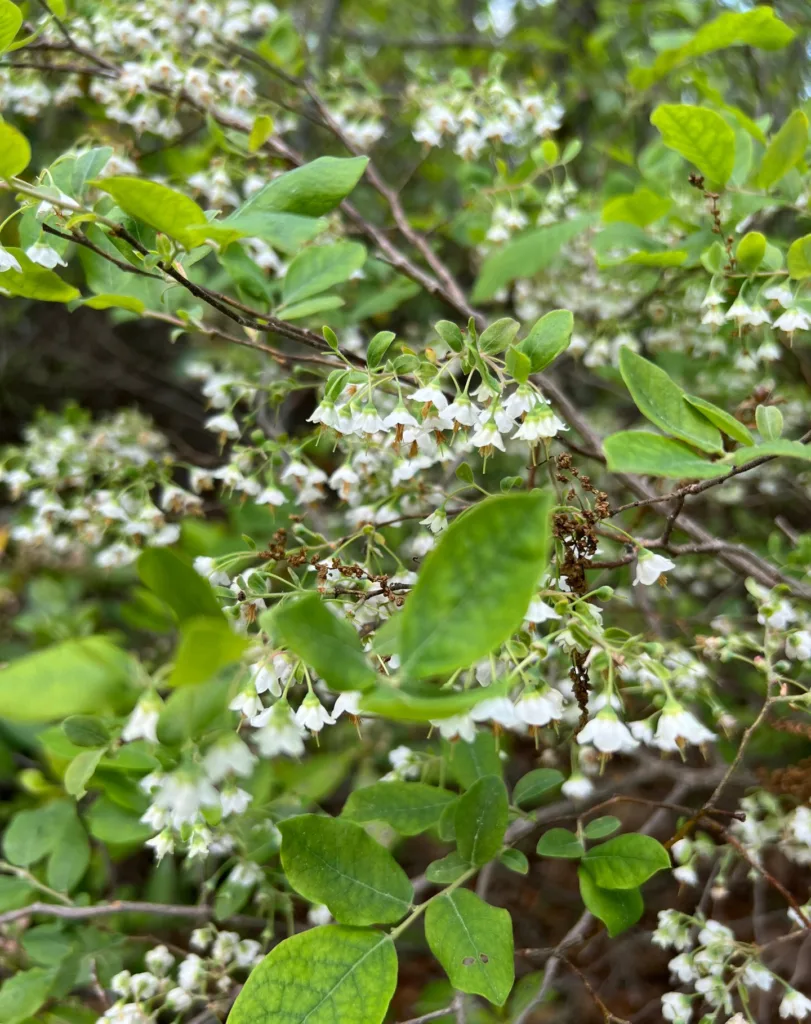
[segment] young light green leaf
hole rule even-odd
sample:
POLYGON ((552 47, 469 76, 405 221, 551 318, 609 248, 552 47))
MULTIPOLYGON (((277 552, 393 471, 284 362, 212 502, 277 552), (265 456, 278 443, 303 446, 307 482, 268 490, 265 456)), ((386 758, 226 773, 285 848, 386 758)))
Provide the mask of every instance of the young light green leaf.
POLYGON ((759 267, 765 255, 767 242, 766 238, 761 232, 751 231, 745 234, 736 247, 735 258, 737 266, 745 273, 752 273, 759 267))
POLYGON ((397 958, 393 942, 388 936, 377 931, 325 925, 285 939, 270 952, 251 973, 229 1015, 229 1024, 269 1024, 279 1021, 292 1024, 382 1024, 397 983, 397 958))
POLYGON ((743 12, 725 12, 715 19, 701 26, 689 41, 660 53, 651 68, 634 68, 628 78, 634 87, 646 89, 668 73, 696 57, 732 46, 745 45, 768 50, 775 50, 787 46, 796 33, 777 17, 772 7, 757 5, 754 9, 743 12))
POLYGON ((461 330, 455 323, 445 320, 441 320, 436 323, 434 328, 442 340, 455 352, 460 352, 464 345, 464 339, 461 330))
POLYGON ((754 439, 746 426, 725 410, 700 397, 685 394, 684 398, 692 406, 698 410, 720 430, 743 445, 750 446, 754 444, 754 439))
POLYGON ((686 104, 664 104, 657 107, 651 116, 651 122, 660 131, 664 144, 677 152, 697 167, 702 174, 719 185, 725 185, 733 170, 735 159, 735 133, 721 115, 709 109, 686 104))
POLYGON ((561 828, 552 828, 543 833, 537 844, 536 851, 539 855, 556 858, 579 859, 584 855, 584 846, 576 834, 567 829, 561 828))
POLYGON ((217 674, 224 667, 238 661, 248 644, 248 638, 235 632, 222 617, 201 616, 183 620, 181 628, 180 642, 175 657, 174 665, 168 681, 169 687, 183 687, 203 683, 217 674))
POLYGON ((560 309, 551 311, 536 321, 526 338, 519 343, 518 349, 529 357, 532 373, 537 373, 543 370, 568 348, 573 330, 573 314, 567 310, 560 309))
POLYGON ((0 55, 9 48, 22 24, 22 12, 19 6, 10 0, 0 0, 0 55))
POLYGON ((114 308, 123 309, 139 315, 143 313, 146 308, 144 301, 136 297, 132 296, 103 293, 80 300, 80 305, 99 310, 104 310, 114 308))
POLYGON ((640 890, 636 888, 614 890, 602 888, 597 885, 588 870, 582 864, 578 869, 581 897, 587 910, 606 925, 610 937, 614 937, 634 925, 640 918, 644 910, 644 903, 640 890))
POLYGON ((583 833, 586 838, 591 840, 604 838, 615 832, 621 825, 621 820, 611 815, 595 818, 586 825, 583 833))
POLYGON ((644 416, 667 433, 702 450, 710 452, 723 452, 720 433, 714 425, 684 400, 685 392, 661 369, 625 345, 620 352, 619 366, 624 381, 635 403, 644 416))
POLYGON ((61 279, 54 271, 33 263, 22 249, 10 246, 5 249, 20 265, 21 270, 7 269, 2 274, 2 288, 10 295, 50 302, 66 303, 80 298, 80 292, 74 287, 61 279))
POLYGON ((485 354, 497 354, 505 350, 513 341, 520 327, 519 323, 514 319, 507 317, 496 321, 483 331, 478 340, 479 351, 485 354))
POLYGON ((287 819, 281 822, 282 841, 281 858, 290 885, 309 900, 326 905, 336 920, 343 924, 358 926, 397 921, 408 912, 413 895, 411 883, 405 873, 390 854, 358 825, 352 822, 311 814, 287 819))
POLYGON ((546 797, 556 791, 563 783, 564 777, 560 771, 549 768, 533 769, 521 778, 516 784, 513 790, 512 797, 513 803, 519 807, 535 807, 546 797))
POLYGON ((512 494, 488 498, 453 522, 434 550, 429 553, 402 614, 400 650, 405 675, 415 678, 437 675, 471 664, 491 651, 520 625, 548 557, 549 497, 537 491, 526 494, 512 494))
POLYGON ((783 426, 783 418, 782 414, 777 406, 758 405, 755 411, 757 428, 765 442, 770 442, 779 440, 782 434, 783 426))
POLYGON ((290 213, 314 217, 319 217, 332 211, 354 188, 360 179, 368 162, 368 157, 339 158, 324 156, 275 178, 257 192, 235 212, 234 217, 241 217, 249 213, 260 212, 290 213))
MULTIPOLYGON (((22 173, 29 164, 31 157, 31 150, 27 138, 13 126, 0 119, 0 178, 9 178, 17 176, 22 173)), ((0 36, 2 33, 2 20, 4 8, 0 5, 0 36)))
POLYGON ((620 473, 631 473, 677 479, 708 479, 722 475, 729 470, 721 463, 711 463, 698 456, 687 446, 681 442, 646 431, 622 431, 609 436, 603 442, 609 470, 620 473))
POLYGON ((105 167, 113 154, 113 148, 109 146, 92 147, 81 153, 76 159, 71 172, 70 194, 78 199, 82 197, 87 187, 88 181, 94 179, 105 167))
POLYGON ((516 345, 512 345, 508 348, 505 360, 506 368, 507 372, 520 384, 527 381, 532 370, 532 365, 529 356, 516 345))
POLYGON ((348 280, 354 272, 361 268, 366 258, 366 251, 363 245, 357 242, 337 242, 329 245, 317 245, 304 250, 292 260, 283 281, 283 297, 285 306, 299 303, 348 280))
POLYGON ((273 120, 269 115, 261 114, 256 117, 249 134, 248 143, 248 148, 251 153, 256 152, 266 142, 273 130, 273 120))
POLYGON ((582 865, 599 887, 614 890, 633 889, 642 884, 657 872, 670 868, 670 858, 664 847, 655 839, 649 836, 635 833, 627 833, 588 850, 583 858, 582 865))
MULTIPOLYGON (((447 760, 449 771, 461 788, 468 789, 479 779, 489 775, 502 776, 503 768, 494 734, 489 730, 478 730, 471 744, 461 739, 451 743, 443 743, 443 753, 447 760)), ((492 687, 487 687, 488 696, 492 687)))
POLYGON ((0 716, 18 722, 44 722, 58 720, 70 715, 116 709, 127 695, 127 686, 130 676, 130 665, 128 656, 103 636, 94 636, 63 642, 19 658, 0 670, 0 716))
POLYGON ((811 233, 793 241, 787 252, 787 266, 791 279, 800 280, 811 276, 811 233))
POLYGON ((478 779, 458 800, 455 817, 455 830, 458 850, 462 858, 476 866, 481 866, 494 858, 501 848, 508 821, 508 801, 505 786, 498 775, 488 775, 478 779))
POLYGON ((236 232, 238 237, 258 238, 285 253, 297 253, 301 247, 321 233, 326 227, 326 220, 289 213, 254 210, 246 212, 238 211, 219 223, 221 227, 231 229, 236 232))
POLYGON ((500 289, 518 278, 530 278, 552 262, 562 247, 587 228, 592 222, 591 216, 581 216, 546 227, 542 227, 525 233, 508 243, 485 259, 474 287, 472 302, 482 302, 492 298, 500 289))
POLYGON ((799 109, 792 112, 775 135, 770 140, 756 178, 757 187, 768 189, 777 182, 803 158, 808 142, 809 121, 805 113, 799 109))
POLYGON ((497 1006, 503 1005, 512 988, 514 980, 514 955, 511 917, 507 910, 491 907, 469 890, 460 888, 440 896, 429 904, 425 914, 425 934, 429 946, 447 974, 453 987, 460 991, 483 996, 497 1006))
POLYGON ((380 331, 370 340, 367 351, 367 365, 373 369, 380 365, 396 336, 395 332, 389 331, 380 331))
POLYGON ((346 620, 333 614, 318 594, 312 593, 303 597, 283 602, 273 611, 262 615, 260 620, 263 629, 315 669, 331 688, 338 691, 367 690, 374 685, 378 677, 367 661, 357 632, 346 620))
POLYGON ((138 575, 146 586, 171 607, 180 622, 193 618, 204 617, 225 620, 216 597, 209 583, 175 553, 166 548, 154 547, 145 550, 137 560, 138 575))
POLYGON ((394 721, 415 722, 427 722, 466 712, 483 700, 504 693, 504 687, 492 686, 478 692, 473 690, 443 692, 432 685, 409 685, 408 690, 384 684, 379 684, 364 694, 360 704, 360 709, 394 721))
POLYGON ((447 855, 429 864, 425 873, 426 879, 434 884, 443 885, 450 885, 471 869, 471 865, 462 858, 458 851, 453 851, 447 855))
POLYGON ((617 196, 609 200, 602 209, 602 218, 605 223, 624 222, 635 224, 640 227, 645 227, 659 219, 667 213, 671 207, 672 203, 670 199, 659 195, 646 187, 642 187, 629 194, 617 196))
POLYGON ((300 319, 341 307, 345 304, 341 296, 331 295, 319 296, 279 308, 277 315, 280 320, 289 321, 300 319))
POLYGON ((157 182, 141 178, 122 176, 96 180, 90 183, 112 196, 115 201, 125 212, 184 245, 188 242, 188 247, 197 243, 196 238, 188 235, 188 229, 198 226, 207 226, 208 222, 204 212, 198 204, 186 195, 157 182))
POLYGON ((795 440, 779 438, 771 441, 765 441, 751 448, 738 450, 727 457, 729 463, 736 466, 740 466, 763 456, 772 456, 796 458, 806 461, 811 461, 811 446, 795 440))
POLYGON ((87 783, 93 775, 106 750, 102 748, 82 751, 73 758, 65 771, 63 782, 66 792, 77 799, 81 799, 85 795, 87 783))
POLYGON ((529 868, 529 863, 528 859, 524 853, 516 849, 509 848, 502 851, 498 858, 499 862, 513 872, 523 875, 528 874, 529 868))
POLYGON ((376 821, 385 822, 405 836, 416 835, 435 827, 446 808, 456 800, 456 795, 447 790, 419 782, 404 782, 396 781, 380 782, 352 791, 344 806, 341 816, 361 824, 376 821))
POLYGON ((62 724, 62 729, 69 741, 76 746, 89 748, 102 747, 108 745, 110 738, 110 731, 102 721, 95 717, 83 715, 74 715, 65 719, 62 724))
POLYGON ((22 1024, 26 1020, 30 1021, 47 1000, 50 991, 57 979, 58 973, 56 968, 35 967, 28 970, 18 972, 5 980, 0 987, 0 1019, 5 1024, 22 1024))

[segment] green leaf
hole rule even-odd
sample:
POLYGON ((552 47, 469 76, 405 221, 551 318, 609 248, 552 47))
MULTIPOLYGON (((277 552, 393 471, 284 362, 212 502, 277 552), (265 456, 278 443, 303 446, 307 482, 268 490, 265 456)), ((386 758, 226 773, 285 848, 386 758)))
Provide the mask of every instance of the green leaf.
POLYGON ((122 846, 140 846, 155 832, 152 827, 141 822, 138 814, 134 814, 117 805, 108 797, 102 797, 93 803, 87 814, 87 822, 90 833, 103 843, 122 846))
POLYGON ((261 212, 289 213, 317 217, 329 213, 352 191, 360 179, 368 162, 368 157, 340 158, 325 156, 286 173, 272 180, 255 194, 235 212, 234 219, 248 213, 261 212))
POLYGON ((584 846, 576 834, 567 829, 561 828, 552 828, 545 832, 539 839, 536 850, 539 855, 556 858, 579 859, 584 855, 584 846))
POLYGON ((81 300, 80 305, 99 310, 104 310, 112 308, 119 308, 141 315, 147 306, 142 299, 132 296, 102 293, 81 300))
POLYGON ((418 782, 393 781, 379 782, 353 791, 344 805, 342 816, 361 824, 376 821, 385 822, 405 836, 417 835, 436 826, 444 810, 456 800, 456 796, 447 790, 418 782))
POLYGON ((235 632, 222 617, 197 617, 182 621, 180 641, 168 685, 172 687, 182 687, 200 684, 212 678, 223 668, 238 661, 249 643, 248 638, 235 632))
POLYGON ((335 926, 313 928, 283 941, 252 971, 229 1015, 229 1024, 271 1024, 276 1021, 291 1024, 382 1024, 397 983, 397 958, 393 942, 388 936, 376 931, 335 926))
POLYGON ((208 221, 202 208, 193 200, 186 195, 157 182, 135 177, 120 176, 92 181, 91 184, 112 196, 118 206, 133 217, 176 240, 186 247, 191 248, 200 241, 195 236, 188 233, 190 228, 208 226, 208 221))
POLYGON ((94 773, 106 751, 102 749, 86 750, 78 754, 72 759, 65 772, 63 780, 66 792, 77 799, 81 799, 86 794, 86 785, 94 773))
POLYGON ((542 799, 559 788, 564 781, 564 777, 559 770, 548 768, 543 768, 530 771, 517 782, 513 790, 512 797, 513 803, 519 807, 530 807, 537 806, 542 799))
POLYGON ((599 887, 607 889, 632 889, 642 884, 658 871, 670 868, 670 857, 664 847, 655 839, 646 835, 628 833, 617 837, 587 851, 582 862, 584 868, 599 887))
POLYGON ((19 6, 10 0, 0 0, 0 54, 9 48, 22 24, 22 13, 19 6))
POLYGON ((385 355, 396 336, 395 332, 389 331, 381 331, 376 334, 369 343, 367 351, 367 365, 371 368, 375 368, 381 364, 385 355))
POLYGON ((811 446, 798 441, 779 438, 775 440, 765 441, 753 447, 746 449, 740 449, 727 457, 728 462, 738 466, 743 465, 762 456, 778 456, 796 458, 806 461, 811 461, 811 446))
POLYGON ((799 109, 792 112, 775 135, 770 140, 756 178, 757 187, 768 189, 777 182, 803 158, 808 142, 809 121, 805 113, 799 109))
POLYGON ((777 406, 758 405, 755 411, 757 428, 765 442, 771 442, 779 440, 781 436, 783 428, 783 418, 782 414, 777 406))
POLYGON ((43 301, 65 303, 80 298, 80 293, 76 288, 64 281, 52 270, 40 266, 32 262, 21 248, 14 247, 6 247, 6 251, 14 257, 21 267, 21 271, 9 269, 2 273, 1 285, 4 290, 11 295, 43 301))
POLYGON ((530 278, 553 262, 562 246, 566 244, 583 231, 593 222, 591 216, 580 216, 557 224, 532 230, 521 235, 485 259, 473 289, 472 299, 474 303, 489 300, 503 287, 520 278, 530 278))
POLYGON ((63 642, 13 661, 0 671, 0 716, 19 722, 43 722, 62 719, 70 715, 116 709, 126 695, 130 664, 128 656, 104 637, 96 636, 63 642))
POLYGON ((430 863, 426 869, 426 879, 434 884, 443 885, 450 885, 471 869, 471 865, 455 850, 444 857, 430 863))
POLYGON ((260 624, 275 640, 287 647, 308 664, 312 666, 331 688, 338 691, 367 690, 374 685, 378 677, 367 661, 357 632, 345 619, 336 617, 317 594, 312 593, 303 597, 281 603, 276 609, 261 616, 260 624))
POLYGON ((738 266, 744 273, 751 273, 757 270, 765 256, 767 241, 765 236, 761 232, 751 231, 745 234, 736 247, 735 258, 738 266))
POLYGON ((36 891, 32 885, 24 879, 15 877, 0 876, 0 913, 10 910, 15 910, 27 905, 35 899, 36 891))
POLYGON ((455 815, 455 828, 458 850, 462 858, 475 866, 481 866, 494 858, 500 852, 508 821, 508 803, 506 789, 499 775, 488 775, 479 779, 459 798, 455 815))
POLYGON ((618 473, 631 473, 677 479, 691 478, 698 479, 708 479, 725 474, 729 469, 722 463, 711 463, 696 455, 691 449, 681 442, 646 431, 621 431, 604 439, 604 448, 609 470, 618 473))
POLYGON ((620 352, 619 364, 622 377, 635 403, 644 416, 667 433, 707 452, 722 452, 723 448, 719 432, 708 420, 685 401, 685 392, 661 369, 625 345, 620 352))
POLYGON ((3 836, 3 852, 5 857, 11 864, 21 867, 27 867, 38 862, 58 847, 61 834, 75 816, 74 808, 70 802, 63 800, 57 800, 34 809, 20 811, 13 815, 3 836))
POLYGON ((229 697, 230 679, 216 677, 210 681, 191 686, 184 686, 174 691, 166 702, 158 722, 157 735, 160 742, 171 746, 180 745, 186 740, 199 736, 212 722, 225 713, 229 697))
POLYGON ((508 348, 505 360, 507 372, 520 384, 527 381, 532 370, 532 365, 529 357, 519 346, 513 345, 508 348))
POLYGON ((632 193, 615 197, 609 200, 602 209, 602 218, 605 223, 624 222, 635 224, 640 227, 644 227, 658 220, 668 212, 672 204, 670 199, 659 195, 648 188, 642 187, 632 193))
POLYGON ((453 987, 460 991, 483 996, 497 1006, 503 1005, 512 989, 514 978, 514 955, 511 917, 507 910, 491 907, 468 889, 457 889, 432 900, 425 913, 425 932, 428 945, 446 972, 453 987))
MULTIPOLYGON (((10 124, 0 120, 0 178, 10 178, 20 175, 29 164, 31 157, 31 151, 30 146, 25 136, 10 124)), ((0 42, 2 41, 4 6, 0 6, 0 42)))
POLYGON ((333 244, 314 246, 306 249, 292 260, 283 280, 283 297, 285 306, 301 302, 348 280, 352 274, 362 267, 366 258, 366 251, 363 245, 357 242, 338 242, 333 244))
POLYGON ((478 340, 478 350, 485 354, 497 354, 503 351, 512 343, 518 332, 520 326, 517 320, 508 317, 497 320, 483 331, 478 340))
POLYGON ((257 116, 251 129, 248 140, 248 148, 251 153, 256 152, 267 140, 273 130, 273 120, 269 115, 263 114, 257 116))
POLYGON ((504 694, 506 688, 497 684, 486 689, 444 692, 431 685, 410 686, 407 690, 381 684, 366 692, 360 703, 360 709, 394 721, 415 722, 426 722, 466 712, 485 699, 504 694))
POLYGON ((73 807, 72 812, 58 836, 47 862, 46 879, 49 886, 57 891, 69 892, 77 886, 87 870, 90 860, 90 847, 86 832, 73 807))
POLYGON ((310 814, 287 819, 281 822, 282 841, 281 858, 290 885, 307 899, 327 906, 335 919, 343 924, 364 925, 397 921, 408 912, 413 895, 412 885, 405 873, 390 854, 358 825, 348 821, 310 814))
POLYGON ((516 849, 509 848, 502 851, 498 858, 500 863, 513 872, 523 875, 527 875, 529 870, 529 863, 528 859, 524 853, 516 849))
POLYGON ((90 148, 78 155, 72 169, 71 178, 70 194, 77 198, 81 198, 86 189, 88 181, 92 180, 104 169, 113 153, 113 148, 108 146, 90 148))
POLYGON ((208 582, 176 554, 166 548, 153 547, 146 550, 138 557, 137 566, 138 574, 144 584, 160 597, 175 613, 179 621, 200 617, 217 618, 226 621, 213 590, 208 582))
POLYGON ((644 903, 640 890, 636 888, 613 890, 602 888, 597 885, 588 871, 581 865, 578 870, 581 897, 587 910, 606 925, 610 937, 612 938, 634 925, 640 918, 644 910, 644 903))
POLYGON ((0 988, 0 1019, 5 1024, 20 1024, 35 1014, 45 1002, 57 977, 57 970, 52 968, 35 967, 26 971, 19 971, 5 981, 0 988))
POLYGON ((529 357, 532 373, 540 372, 568 348, 574 325, 573 315, 569 310, 552 310, 536 321, 526 338, 519 343, 518 349, 529 357))
POLYGON ((617 817, 609 816, 598 817, 587 824, 584 830, 584 836, 588 839, 600 839, 610 835, 620 828, 622 823, 617 817))
POLYGON ((708 401, 699 397, 685 394, 684 398, 692 406, 698 410, 720 430, 743 445, 750 446, 754 444, 754 440, 748 428, 728 412, 708 401))
POLYGON ((110 739, 110 733, 105 724, 96 717, 81 715, 75 715, 67 718, 62 724, 62 729, 69 741, 76 746, 89 748, 106 746, 110 739))
POLYGON ((787 255, 787 266, 791 279, 800 280, 811 276, 811 233, 797 239, 790 245, 787 255))
POLYGON ((238 211, 220 223, 222 227, 232 229, 242 237, 257 238, 286 253, 294 253, 322 232, 326 226, 326 220, 289 213, 254 211, 238 211))
POLYGON ((695 165, 704 176, 721 185, 726 184, 733 170, 735 158, 735 133, 721 115, 710 109, 684 104, 663 104, 656 108, 651 116, 651 123, 660 131, 664 144, 695 165))
MULTIPOLYGON (((453 777, 463 789, 468 789, 480 778, 490 775, 502 776, 502 766, 495 737, 490 730, 479 730, 472 743, 459 740, 451 744, 443 745, 447 757, 449 769, 453 777)), ((488 687, 485 692, 489 695, 493 687, 488 687)))
POLYGON ((434 329, 442 340, 455 352, 460 352, 464 346, 464 339, 461 330, 455 323, 445 320, 440 320, 434 325, 434 329))
POLYGON ((311 298, 288 306, 280 307, 277 311, 277 315, 280 320, 289 321, 300 319, 344 306, 344 301, 340 296, 332 295, 325 295, 311 298))
POLYGON ((633 87, 646 89, 671 71, 696 57, 731 46, 746 45, 768 50, 775 50, 786 46, 795 37, 795 32, 779 19, 771 7, 759 6, 750 11, 725 13, 702 26, 688 42, 661 52, 651 68, 634 68, 628 77, 633 87))
POLYGON ((528 494, 512 494, 488 498, 454 521, 425 560, 417 582, 402 613, 400 650, 404 675, 418 678, 451 672, 481 658, 506 639, 519 626, 548 559, 549 496, 536 491, 528 494))

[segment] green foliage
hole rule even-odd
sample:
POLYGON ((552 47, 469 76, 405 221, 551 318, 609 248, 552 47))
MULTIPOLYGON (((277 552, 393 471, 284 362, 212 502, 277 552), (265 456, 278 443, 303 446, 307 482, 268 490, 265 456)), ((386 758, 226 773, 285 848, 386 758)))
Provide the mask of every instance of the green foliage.
POLYGON ((563 828, 552 828, 543 833, 538 842, 536 852, 542 856, 570 859, 580 859, 584 853, 584 847, 582 842, 575 833, 563 828))
POLYGON ((205 213, 199 205, 184 194, 159 183, 131 177, 123 176, 91 182, 97 187, 111 195, 119 207, 127 213, 177 241, 189 249, 200 240, 189 230, 207 224, 205 213))
POLYGON ((344 817, 361 824, 377 821, 385 822, 405 836, 416 835, 436 827, 443 813, 456 799, 455 795, 447 790, 417 782, 388 781, 376 783, 353 791, 345 803, 342 813, 344 817))
POLYGON ((22 24, 22 13, 18 5, 9 0, 0 0, 0 53, 8 50, 22 24))
POLYGON ((284 279, 283 290, 284 307, 287 307, 321 293, 333 286, 347 281, 353 273, 360 269, 365 261, 366 255, 365 249, 361 244, 354 242, 340 242, 329 245, 317 246, 306 249, 291 262, 284 279))
POLYGON ((397 957, 390 937, 378 932, 335 926, 314 929, 285 940, 269 953, 251 975, 239 995, 229 1015, 230 1024, 268 1024, 283 1017, 292 1024, 332 1024, 339 1019, 344 1024, 382 1024, 397 982, 397 957))
POLYGON ((237 210, 234 217, 242 218, 249 213, 285 213, 313 217, 319 217, 332 211, 356 186, 368 163, 368 157, 339 158, 322 156, 269 182, 237 210))
POLYGON ((728 470, 722 464, 708 462, 698 456, 685 444, 647 431, 622 431, 605 438, 604 447, 609 468, 613 472, 644 474, 676 479, 688 478, 710 479, 721 475, 728 470))
POLYGON ((786 120, 778 131, 770 140, 757 175, 756 183, 760 188, 768 189, 781 180, 802 158, 808 144, 808 135, 809 123, 806 114, 801 110, 795 110, 786 120))
POLYGON ((47 302, 65 303, 80 298, 80 293, 76 288, 66 282, 53 271, 33 263, 23 250, 9 246, 6 251, 16 259, 21 268, 19 272, 13 268, 5 271, 2 276, 2 286, 10 295, 47 302))
POLYGON ((487 775, 478 779, 459 799, 455 814, 455 833, 459 855, 467 862, 478 867, 493 859, 500 852, 508 820, 508 804, 506 790, 501 778, 495 775, 487 775))
MULTIPOLYGON (((24 135, 11 125, 0 120, 0 177, 11 178, 20 175, 29 164, 31 157, 30 145, 24 135)), ((2 49, 2 36, 4 28, 3 19, 8 16, 4 14, 6 7, 0 5, 0 49, 2 49)))
POLYGON ((811 233, 793 241, 787 252, 787 265, 789 273, 792 279, 801 280, 811 276, 811 233))
POLYGON ((629 833, 610 840, 587 851, 582 860, 583 868, 601 888, 616 890, 634 889, 642 884, 658 871, 669 869, 671 857, 658 841, 647 835, 629 833))
POLYGON ((512 799, 515 805, 521 807, 531 807, 556 791, 564 781, 563 775, 556 769, 543 768, 532 770, 521 778, 516 784, 513 790, 512 799))
POLYGON ((517 348, 529 358, 532 373, 541 372, 569 347, 575 319, 569 310, 553 310, 543 316, 534 324, 526 338, 523 339, 517 348))
POLYGON ((643 898, 638 888, 615 889, 599 887, 585 866, 581 865, 578 871, 581 898, 587 910, 606 925, 609 936, 613 938, 634 925, 640 918, 644 910, 643 898))
POLYGON ((722 117, 710 109, 684 104, 663 104, 656 108, 651 117, 651 121, 660 132, 664 143, 696 166, 703 175, 719 185, 725 185, 732 173, 735 157, 735 136, 733 131, 722 117))
POLYGON ((199 617, 225 620, 210 585, 170 549, 162 548, 149 548, 138 558, 138 573, 142 581, 170 607, 181 623, 199 617))

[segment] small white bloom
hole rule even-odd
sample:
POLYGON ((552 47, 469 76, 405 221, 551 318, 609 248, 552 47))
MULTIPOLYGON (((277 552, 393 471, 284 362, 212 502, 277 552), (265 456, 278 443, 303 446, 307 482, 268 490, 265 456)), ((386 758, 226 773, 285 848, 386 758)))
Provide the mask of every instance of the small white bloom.
POLYGON ((152 974, 158 977, 163 977, 167 975, 174 964, 175 959, 165 945, 160 945, 145 953, 145 962, 148 969, 152 974))
POLYGON ((206 971, 205 966, 200 957, 193 953, 180 963, 178 970, 178 981, 181 988, 188 992, 192 992, 203 987, 206 976, 206 971))
POLYGON ((655 736, 653 741, 654 745, 665 751, 674 751, 687 744, 699 745, 713 741, 718 737, 708 729, 691 713, 674 700, 667 700, 657 725, 655 736))
POLYGON ((511 699, 505 697, 494 697, 483 700, 472 708, 470 718, 476 722, 492 721, 505 728, 511 728, 521 723, 511 699))
POLYGON ((165 1004, 169 1009, 181 1014, 188 1010, 192 1005, 192 997, 180 986, 170 989, 165 998, 165 1004))
POLYGON ((110 987, 115 994, 125 999, 129 997, 131 993, 131 972, 124 970, 114 975, 110 983, 110 987))
POLYGON ((547 404, 539 404, 529 411, 516 433, 512 435, 514 439, 520 439, 532 442, 542 439, 552 438, 560 431, 569 429, 565 423, 558 418, 547 404))
POLYGON ((156 729, 162 706, 160 699, 154 694, 148 694, 140 699, 135 708, 131 713, 121 733, 121 740, 128 742, 143 738, 153 743, 157 743, 156 729))
POLYGON ((811 1000, 796 990, 789 987, 779 1006, 779 1014, 782 1019, 787 1019, 792 1017, 798 1020, 804 1020, 811 1012, 811 1000))
POLYGON ((687 864, 678 867, 673 870, 673 876, 680 884, 694 887, 698 885, 698 876, 696 870, 692 865, 687 864))
POLYGON ((611 705, 606 705, 595 717, 591 719, 577 735, 577 741, 580 745, 591 743, 602 753, 628 752, 634 749, 639 745, 623 722, 621 722, 611 705))
POLYGON ((480 425, 471 438, 472 444, 478 448, 483 449, 488 449, 497 448, 502 451, 505 451, 505 446, 501 434, 495 421, 492 416, 487 421, 480 425))
POLYGON ((14 255, 0 245, 0 273, 3 273, 9 270, 13 270, 17 272, 22 272, 20 264, 14 255))
POLYGON ((323 706, 314 694, 308 693, 295 714, 296 721, 300 727, 307 729, 314 733, 320 732, 325 725, 335 724, 335 720, 323 706))
POLYGON ((244 742, 236 734, 231 734, 213 744, 208 750, 203 760, 203 766, 209 778, 215 783, 222 781, 227 775, 232 774, 243 777, 247 777, 251 775, 256 758, 244 742))
POLYGON ((562 794, 568 799, 575 801, 585 800, 590 796, 594 789, 594 785, 585 775, 578 771, 574 771, 561 787, 562 794))
POLYGON ((524 617, 525 621, 535 624, 540 624, 547 621, 554 620, 560 620, 561 616, 548 604, 540 597, 536 596, 531 601, 528 609, 524 617))
POLYGON ((218 414, 207 419, 204 424, 205 429, 212 431, 230 438, 235 439, 239 437, 241 432, 239 426, 234 417, 229 414, 218 414))
POLYGON ((448 409, 448 401, 446 396, 438 386, 433 384, 430 384, 416 390, 411 394, 410 398, 416 402, 432 404, 439 412, 448 409))
POLYGON ((262 755, 268 757, 273 757, 279 754, 285 754, 292 757, 299 757, 304 751, 303 735, 304 731, 295 718, 289 705, 286 700, 279 700, 261 716, 261 721, 255 720, 251 723, 257 728, 255 739, 262 755))
POLYGON ((443 506, 437 509, 424 519, 420 520, 420 525, 428 526, 433 534, 437 534, 441 532, 446 528, 448 523, 447 514, 443 506))
POLYGON ((429 724, 439 729, 441 737, 451 740, 457 737, 469 743, 474 741, 476 733, 475 723, 469 715, 456 715, 437 720, 431 720, 429 724))
POLYGON ((757 988, 763 991, 770 991, 774 982, 774 975, 762 964, 756 961, 750 961, 745 968, 743 975, 744 984, 748 986, 757 988))
POLYGON ((26 250, 26 255, 32 262, 41 266, 47 269, 52 269, 59 265, 65 267, 68 265, 52 247, 43 243, 35 243, 26 250))
POLYGON ((811 326, 811 316, 799 307, 794 307, 787 310, 775 321, 774 325, 775 329, 783 331, 790 334, 800 330, 808 330, 811 326))
POLYGON ((363 695, 360 691, 345 691, 338 696, 332 710, 332 715, 335 720, 342 714, 346 713, 353 717, 357 717, 361 714, 359 705, 363 695))
POLYGON ((327 906, 320 904, 312 904, 308 910, 307 915, 308 922, 314 926, 323 926, 329 924, 332 919, 332 915, 327 906))
POLYGON ((238 944, 234 953, 233 961, 236 966, 242 968, 251 968, 262 959, 262 949, 261 945, 257 940, 249 939, 243 939, 238 944))
POLYGON ((155 995, 158 989, 158 979, 151 973, 144 972, 133 975, 130 980, 130 987, 133 999, 139 1002, 149 999, 155 995))
POLYGON ((537 690, 525 690, 515 705, 515 711, 519 719, 528 725, 538 727, 546 726, 550 721, 558 721, 563 716, 564 701, 562 692, 548 687, 537 690))
POLYGON ((691 956, 689 954, 681 953, 669 962, 668 967, 672 974, 683 984, 687 984, 693 981, 699 976, 693 965, 691 956))
POLYGON ((635 578, 633 584, 635 586, 640 583, 647 586, 656 583, 660 576, 675 567, 675 563, 663 556, 657 555, 644 548, 639 549, 635 578))

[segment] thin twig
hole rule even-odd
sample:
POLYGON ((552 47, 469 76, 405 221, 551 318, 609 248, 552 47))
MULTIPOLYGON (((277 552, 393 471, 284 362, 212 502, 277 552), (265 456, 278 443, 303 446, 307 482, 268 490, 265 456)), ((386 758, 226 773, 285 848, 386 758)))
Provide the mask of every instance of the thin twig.
MULTIPOLYGON (((67 906, 35 902, 23 907, 0 914, 0 926, 34 915, 40 915, 69 920, 85 920, 127 913, 142 913, 173 917, 182 917, 203 920, 207 920, 214 916, 214 908, 206 905, 178 905, 119 900, 109 903, 86 906, 67 906)), ((268 923, 262 918, 239 915, 231 919, 236 923, 246 926, 264 926, 268 923)))

